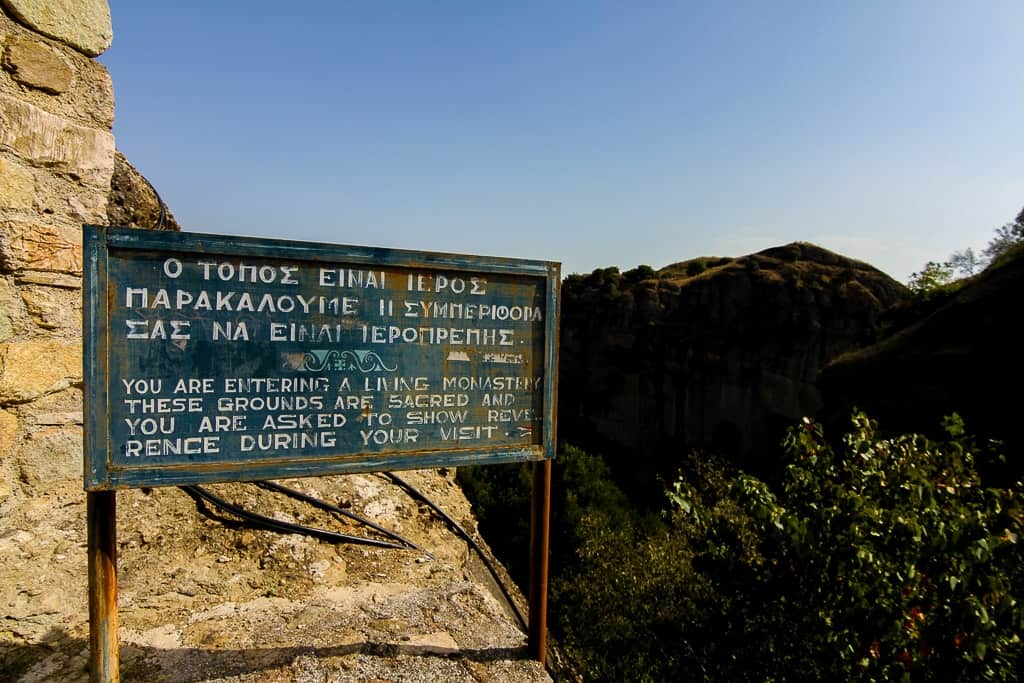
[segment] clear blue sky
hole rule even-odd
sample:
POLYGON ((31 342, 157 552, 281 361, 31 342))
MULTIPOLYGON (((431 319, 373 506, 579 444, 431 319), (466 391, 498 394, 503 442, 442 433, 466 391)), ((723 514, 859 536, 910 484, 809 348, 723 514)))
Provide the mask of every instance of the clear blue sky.
POLYGON ((562 261, 564 274, 609 266, 663 265, 703 255, 736 256, 798 239, 870 262, 901 281, 928 260, 944 260, 954 249, 980 247, 1024 206, 1024 5, 1020 0, 766 2, 523 2, 165 1, 111 0, 115 44, 102 58, 115 80, 117 146, 156 186, 186 230, 562 261))

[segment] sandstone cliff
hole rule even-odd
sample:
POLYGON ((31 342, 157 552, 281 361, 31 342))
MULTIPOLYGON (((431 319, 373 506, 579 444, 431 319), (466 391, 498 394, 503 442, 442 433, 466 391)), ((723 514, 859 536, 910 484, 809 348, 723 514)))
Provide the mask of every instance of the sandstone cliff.
POLYGON ((642 268, 619 275, 615 268, 568 278, 563 288, 560 399, 560 439, 596 450, 632 469, 655 470, 674 467, 688 448, 715 448, 729 452, 756 467, 760 449, 777 443, 783 428, 801 416, 816 413, 823 403, 816 382, 819 370, 832 358, 870 342, 882 311, 909 295, 904 287, 876 269, 810 244, 795 243, 739 258, 703 258, 672 265, 658 271, 642 268))

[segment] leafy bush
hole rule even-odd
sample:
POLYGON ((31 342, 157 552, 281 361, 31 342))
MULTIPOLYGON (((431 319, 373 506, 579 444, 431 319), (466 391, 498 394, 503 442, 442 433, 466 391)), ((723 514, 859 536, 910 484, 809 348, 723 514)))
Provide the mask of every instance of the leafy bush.
POLYGON ((658 273, 650 265, 642 264, 631 270, 625 272, 622 277, 628 283, 635 283, 647 280, 658 279, 658 273))
MULTIPOLYGON (((607 464, 599 457, 588 454, 568 444, 562 444, 552 467, 551 540, 551 574, 557 578, 558 572, 573 572, 575 549, 583 544, 588 528, 584 521, 589 519, 591 524, 598 518, 607 526, 619 526, 641 518, 630 507, 626 498, 613 481, 607 464)), ((472 504, 483 535, 520 585, 525 589, 528 575, 528 557, 532 486, 532 464, 526 463, 517 465, 460 467, 457 471, 458 481, 472 504)))
POLYGON ((569 572, 564 564, 552 577, 549 613, 553 630, 587 681, 665 681, 699 677, 693 669, 701 660, 691 636, 697 633, 706 619, 701 610, 714 602, 705 593, 706 585, 694 571, 691 562, 692 556, 683 538, 665 531, 655 532, 641 530, 631 523, 611 524, 599 514, 582 517, 578 531, 581 542, 575 548, 575 569, 569 572))
POLYGON ((990 241, 983 251, 984 255, 989 262, 993 262, 1015 246, 1024 242, 1024 209, 1022 209, 1013 221, 1002 226, 996 230, 996 235, 990 241))
MULTIPOLYGON (((960 418, 948 418, 944 440, 931 440, 919 435, 882 436, 874 420, 855 412, 849 432, 836 442, 827 441, 820 425, 807 419, 789 431, 782 445, 787 466, 776 487, 735 470, 712 457, 694 453, 667 489, 668 508, 659 520, 630 508, 602 459, 566 446, 554 467, 550 616, 553 631, 588 681, 731 680, 1018 680, 1021 665, 1024 610, 1018 599, 1024 584, 1022 488, 986 488, 977 473, 976 459, 989 452, 966 434, 960 418)), ((459 468, 459 476, 477 506, 485 536, 500 543, 516 538, 510 558, 525 558, 529 489, 528 467, 459 468)))
POLYGON ((691 277, 698 275, 707 269, 707 264, 703 259, 698 259, 688 263, 686 269, 686 274, 691 277))
MULTIPOLYGON (((704 554, 710 548, 727 559, 726 574, 742 573, 756 580, 748 588, 769 603, 753 601, 749 620, 773 623, 785 627, 774 640, 754 648, 751 673, 782 678, 803 677, 836 680, 892 680, 907 677, 916 680, 1017 680, 1021 652, 1020 629, 1024 624, 1024 612, 1016 597, 1022 586, 1020 535, 1022 517, 1021 490, 984 488, 974 467, 977 448, 955 416, 947 421, 948 440, 936 442, 914 434, 882 439, 874 422, 859 412, 837 449, 826 441, 819 425, 808 420, 788 434, 783 446, 790 461, 778 496, 756 479, 740 476, 733 481, 730 494, 761 526, 761 553, 771 571, 752 572, 747 547, 734 542, 723 551, 714 542, 721 532, 706 535, 704 554)), ((708 509, 695 502, 692 490, 677 482, 669 497, 688 524, 699 528, 708 509)))

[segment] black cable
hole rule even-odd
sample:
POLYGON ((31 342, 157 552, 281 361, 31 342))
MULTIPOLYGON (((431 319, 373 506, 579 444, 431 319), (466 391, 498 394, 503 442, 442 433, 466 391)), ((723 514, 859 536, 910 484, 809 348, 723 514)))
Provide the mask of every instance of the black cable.
POLYGON ((473 537, 455 520, 424 494, 410 484, 391 472, 381 472, 384 476, 403 489, 412 497, 427 505, 447 524, 476 551, 493 578, 518 620, 524 632, 528 632, 527 621, 487 555, 473 537))
MULTIPOLYGON (((315 537, 332 542, 345 542, 394 549, 414 549, 434 559, 430 553, 423 550, 407 539, 375 523, 328 502, 269 481, 254 482, 267 489, 285 494, 325 510, 339 514, 366 525, 400 542, 396 543, 374 539, 354 536, 278 520, 249 511, 224 500, 197 485, 181 486, 182 490, 236 516, 262 527, 285 533, 298 533, 315 537)), ((458 536, 465 540, 481 559, 516 617, 523 631, 528 632, 527 621, 487 554, 471 534, 427 496, 392 472, 381 472, 385 477, 404 490, 414 499, 426 505, 446 523, 458 536)))
POLYGON ((256 484, 266 489, 284 494, 324 510, 338 514, 371 528, 389 537, 402 543, 410 549, 425 553, 431 560, 435 559, 433 555, 417 546, 414 542, 398 534, 367 519, 329 502, 304 493, 295 489, 289 488, 271 481, 257 481, 256 484))
POLYGON ((248 510, 228 502, 197 485, 180 487, 190 495, 197 496, 212 505, 259 526, 273 530, 288 533, 298 533, 336 543, 353 543, 393 549, 409 549, 407 545, 394 543, 377 539, 365 538, 274 519, 248 510))
MULTIPOLYGON (((196 485, 180 487, 185 491, 206 501, 219 508, 257 525, 277 531, 288 533, 300 533, 333 542, 346 542, 395 549, 412 549, 425 552, 409 540, 374 523, 328 502, 269 481, 255 482, 261 486, 302 500, 322 509, 340 514, 371 527, 400 542, 396 543, 355 536, 278 520, 255 513, 230 503, 196 485)), ((487 555, 474 537, 427 496, 392 472, 381 473, 408 493, 413 498, 428 506, 460 537, 464 539, 479 556, 501 591, 524 631, 528 630, 527 622, 506 585, 487 555)))

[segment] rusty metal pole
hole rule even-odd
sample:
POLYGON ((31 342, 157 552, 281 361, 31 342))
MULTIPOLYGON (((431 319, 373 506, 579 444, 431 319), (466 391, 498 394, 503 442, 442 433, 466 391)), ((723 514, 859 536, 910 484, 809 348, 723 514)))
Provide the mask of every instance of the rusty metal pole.
POLYGON ((550 523, 550 504, 552 463, 550 459, 534 463, 531 521, 529 604, 529 619, 528 650, 531 657, 537 660, 543 665, 546 661, 548 570, 550 523))
POLYGON ((116 562, 116 493, 112 491, 87 492, 88 562, 90 629, 90 683, 116 683, 119 679, 119 653, 116 562))

